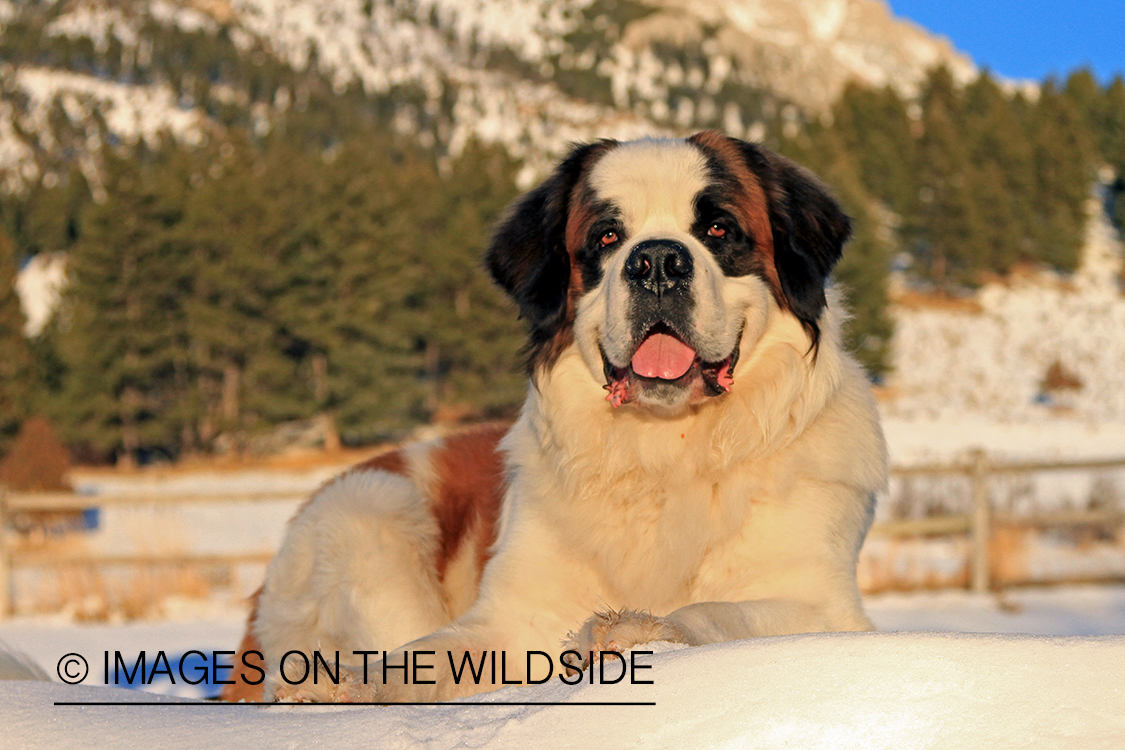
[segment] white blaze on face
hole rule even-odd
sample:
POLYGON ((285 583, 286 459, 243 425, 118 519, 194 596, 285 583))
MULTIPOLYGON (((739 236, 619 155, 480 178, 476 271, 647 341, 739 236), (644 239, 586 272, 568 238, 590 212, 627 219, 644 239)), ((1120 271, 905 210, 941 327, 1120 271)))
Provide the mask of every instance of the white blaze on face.
MULTIPOLYGON (((596 326, 594 335, 610 359, 620 364, 629 361, 634 345, 630 320, 631 290, 623 279, 623 267, 632 248, 642 240, 658 238, 678 240, 689 248, 696 263, 696 276, 701 278, 706 272, 698 263, 700 254, 708 251, 689 234, 694 221, 695 197, 707 186, 707 166, 705 157, 699 150, 684 141, 651 139, 622 144, 606 153, 591 170, 589 183, 598 199, 613 205, 620 213, 627 241, 606 260, 602 282, 583 301, 601 309, 590 317, 598 319, 585 321, 578 315, 580 328, 583 322, 596 326)), ((588 353, 585 346, 583 352, 595 373, 601 372, 601 359, 595 345, 588 353)))
POLYGON ((623 144, 607 152, 596 164, 590 175, 589 183, 598 197, 611 203, 620 210, 632 245, 645 238, 666 237, 676 233, 686 236, 694 219, 694 198, 707 184, 707 166, 705 157, 698 149, 683 141, 647 140, 623 144))

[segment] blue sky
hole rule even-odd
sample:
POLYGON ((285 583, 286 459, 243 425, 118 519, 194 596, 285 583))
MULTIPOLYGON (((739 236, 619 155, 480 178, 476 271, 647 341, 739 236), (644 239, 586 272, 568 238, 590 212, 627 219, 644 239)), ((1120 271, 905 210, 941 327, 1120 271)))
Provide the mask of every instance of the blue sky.
POLYGON ((950 38, 957 48, 969 54, 979 66, 988 68, 1005 77, 1041 80, 1052 73, 1061 77, 1078 67, 1090 66, 1101 82, 1108 82, 1112 77, 1125 71, 1125 1, 1121 0, 954 0, 888 0, 896 15, 908 18, 932 31, 950 38))

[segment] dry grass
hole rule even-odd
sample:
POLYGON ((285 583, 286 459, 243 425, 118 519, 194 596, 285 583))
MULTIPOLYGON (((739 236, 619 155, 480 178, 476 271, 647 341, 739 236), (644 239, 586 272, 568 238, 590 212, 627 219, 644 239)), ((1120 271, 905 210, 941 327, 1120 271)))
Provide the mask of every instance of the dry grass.
POLYGON ((92 568, 88 566, 70 565, 42 573, 41 584, 34 595, 20 605, 21 612, 63 613, 80 622, 112 622, 151 619, 164 616, 166 599, 171 597, 206 600, 212 596, 215 588, 213 576, 209 576, 194 566, 160 567, 138 569, 130 571, 92 568))
POLYGON ((862 549, 857 569, 857 578, 861 590, 865 593, 967 587, 969 580, 969 542, 965 537, 905 537, 899 538, 870 538, 862 549))
POLYGON ((87 476, 143 475, 156 477, 189 474, 201 472, 232 473, 248 470, 275 469, 279 471, 304 471, 329 466, 346 466, 360 462, 393 448, 395 444, 382 444, 360 448, 346 448, 336 451, 327 451, 316 449, 296 450, 273 456, 259 456, 231 454, 213 455, 202 454, 186 456, 178 462, 138 467, 98 466, 82 466, 81 473, 87 476))
POLYGON ((907 290, 896 295, 892 301, 894 305, 908 310, 932 309, 973 314, 982 312, 983 308, 975 297, 955 297, 940 293, 925 293, 913 290, 907 290))
POLYGON ((1032 528, 1010 525, 994 527, 989 542, 989 575, 993 586, 1002 586, 1010 582, 1026 581, 1029 577, 1027 559, 1028 542, 1034 532, 1032 528))

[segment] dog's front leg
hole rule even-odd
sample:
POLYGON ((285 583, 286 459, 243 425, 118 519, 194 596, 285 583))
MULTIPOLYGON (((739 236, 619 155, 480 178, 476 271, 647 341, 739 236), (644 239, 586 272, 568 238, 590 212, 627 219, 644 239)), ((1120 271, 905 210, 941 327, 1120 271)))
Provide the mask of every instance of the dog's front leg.
POLYGON ((583 654, 611 651, 621 653, 639 644, 657 641, 677 642, 692 646, 764 636, 816 632, 872 630, 870 622, 859 609, 844 607, 832 615, 825 607, 795 600, 777 598, 732 602, 702 602, 684 606, 664 616, 656 616, 644 611, 623 610, 598 612, 568 638, 567 647, 583 654))
POLYGON ((815 604, 804 601, 779 597, 730 602, 701 602, 682 607, 669 614, 666 619, 687 636, 685 642, 694 645, 723 642, 754 637, 805 633, 872 630, 873 627, 856 600, 845 599, 815 604))

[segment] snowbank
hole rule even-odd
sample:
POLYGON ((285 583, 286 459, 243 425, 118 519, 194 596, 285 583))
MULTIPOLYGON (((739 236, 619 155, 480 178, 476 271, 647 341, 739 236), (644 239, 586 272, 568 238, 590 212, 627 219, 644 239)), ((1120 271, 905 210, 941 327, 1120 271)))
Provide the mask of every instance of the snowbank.
POLYGON ((255 745, 276 747, 367 744, 384 748, 674 747, 805 748, 1005 748, 1048 747, 1119 748, 1125 733, 1125 637, 1053 638, 1027 636, 886 633, 791 636, 664 651, 649 656, 651 685, 632 684, 568 686, 557 682, 535 687, 507 689, 476 698, 468 705, 370 707, 254 706, 221 704, 90 706, 55 706, 55 701, 166 701, 170 699, 112 688, 21 682, 0 683, 0 720, 13 747, 178 747, 255 745), (582 701, 656 703, 652 705, 567 705, 582 701), (546 702, 560 705, 486 705, 497 701, 546 702))

